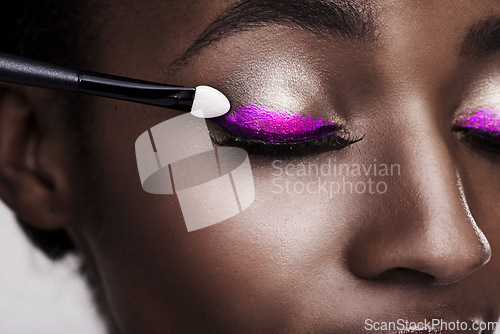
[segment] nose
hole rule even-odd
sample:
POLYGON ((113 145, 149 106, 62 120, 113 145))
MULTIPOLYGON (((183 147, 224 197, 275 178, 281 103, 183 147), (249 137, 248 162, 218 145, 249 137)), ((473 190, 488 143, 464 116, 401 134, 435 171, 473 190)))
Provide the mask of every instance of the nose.
MULTIPOLYGON (((398 144, 400 152, 410 152, 405 157, 406 163, 401 165, 401 175, 390 180, 388 193, 375 199, 369 204, 356 232, 348 251, 347 262, 352 273, 362 279, 385 280, 419 279, 438 285, 451 284, 461 280, 489 261, 491 254, 489 243, 475 221, 468 206, 460 175, 449 151, 442 141, 423 139, 421 135, 417 141, 411 140, 398 144)), ((432 136, 424 136, 424 138, 436 138, 435 132, 432 136)))

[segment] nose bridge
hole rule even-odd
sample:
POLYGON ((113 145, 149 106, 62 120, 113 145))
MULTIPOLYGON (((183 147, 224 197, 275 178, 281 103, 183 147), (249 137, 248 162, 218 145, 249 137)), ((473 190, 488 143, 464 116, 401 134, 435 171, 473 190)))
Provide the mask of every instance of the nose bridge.
POLYGON ((397 269, 404 269, 432 276, 434 283, 445 284, 462 279, 489 260, 491 251, 486 239, 471 215, 457 169, 451 153, 440 133, 437 122, 432 122, 424 115, 426 108, 417 102, 410 108, 418 108, 418 117, 405 121, 406 126, 399 126, 405 130, 402 141, 393 141, 391 152, 398 152, 401 160, 401 177, 392 179, 390 187, 395 191, 391 199, 392 203, 382 208, 385 212, 369 222, 364 222, 370 226, 361 230, 351 254, 357 263, 351 267, 358 276, 372 278, 389 275, 397 269))
POLYGON ((414 197, 410 201, 413 205, 416 212, 412 220, 405 222, 409 227, 406 234, 401 237, 405 240, 405 246, 400 242, 393 247, 398 250, 400 257, 394 259, 395 263, 401 262, 400 266, 420 271, 433 276, 439 282, 447 283, 456 281, 466 276, 489 260, 490 254, 490 247, 484 235, 476 223, 469 209, 459 175, 449 153, 444 145, 428 145, 426 152, 420 152, 427 157, 419 159, 421 174, 417 173, 412 176, 409 181, 409 187, 415 190, 414 197))

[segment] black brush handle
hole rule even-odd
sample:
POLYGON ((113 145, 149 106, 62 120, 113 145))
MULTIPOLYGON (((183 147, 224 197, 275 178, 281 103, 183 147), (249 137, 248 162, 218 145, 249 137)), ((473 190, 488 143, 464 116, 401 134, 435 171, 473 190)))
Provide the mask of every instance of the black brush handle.
POLYGON ((79 71, 59 66, 4 53, 0 53, 0 81, 9 83, 33 86, 52 89, 73 91, 77 90, 79 82, 79 71))
POLYGON ((81 93, 89 94, 111 98, 125 100, 133 102, 171 108, 182 111, 189 112, 191 109, 196 89, 194 88, 170 85, 128 78, 93 72, 81 71, 79 74, 79 81, 77 91, 81 93))
POLYGON ((4 53, 0 53, 0 82, 2 82, 60 90, 71 91, 111 98, 170 108, 190 113, 195 94, 196 88, 170 85, 98 73, 75 70, 60 66, 4 53))

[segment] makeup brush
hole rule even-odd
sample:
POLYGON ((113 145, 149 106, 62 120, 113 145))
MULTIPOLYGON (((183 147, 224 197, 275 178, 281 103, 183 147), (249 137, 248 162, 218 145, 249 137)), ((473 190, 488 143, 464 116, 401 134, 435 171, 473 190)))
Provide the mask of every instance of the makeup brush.
POLYGON ((196 117, 207 118, 220 116, 228 112, 230 108, 230 102, 220 91, 208 86, 199 86, 194 88, 170 85, 92 72, 76 70, 4 53, 0 53, 0 82, 17 84, 82 93, 129 101, 169 108, 181 111, 189 112, 196 117))

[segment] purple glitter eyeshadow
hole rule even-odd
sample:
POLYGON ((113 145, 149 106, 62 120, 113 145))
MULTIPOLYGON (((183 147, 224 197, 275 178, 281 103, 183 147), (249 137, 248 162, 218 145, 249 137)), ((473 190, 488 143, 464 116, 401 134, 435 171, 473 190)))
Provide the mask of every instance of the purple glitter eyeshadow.
POLYGON ((229 131, 236 136, 248 139, 265 141, 275 143, 282 143, 307 140, 317 138, 335 133, 339 128, 330 120, 324 120, 320 117, 314 117, 310 114, 306 115, 289 111, 283 111, 279 109, 273 109, 265 106, 261 106, 254 103, 249 103, 238 107, 226 115, 214 119, 215 122, 229 131))
POLYGON ((482 132, 491 135, 500 135, 500 109, 496 109, 492 110, 488 107, 487 107, 474 111, 468 110, 465 116, 459 116, 457 120, 453 123, 456 127, 474 130, 478 132, 482 132))

